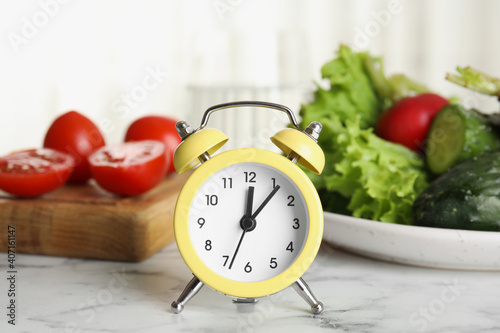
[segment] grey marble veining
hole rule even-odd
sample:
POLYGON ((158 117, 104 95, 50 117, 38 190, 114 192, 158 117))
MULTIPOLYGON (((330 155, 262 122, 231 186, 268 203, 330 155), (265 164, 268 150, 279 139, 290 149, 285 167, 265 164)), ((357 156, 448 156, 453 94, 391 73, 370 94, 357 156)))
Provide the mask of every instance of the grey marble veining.
MULTIPOLYGON (((323 245, 317 258, 304 277, 318 299, 324 303, 325 311, 319 315, 313 315, 308 306, 292 288, 271 296, 262 298, 255 304, 235 304, 227 297, 205 287, 187 305, 183 313, 177 315, 170 312, 170 303, 177 298, 192 276, 179 255, 174 243, 143 263, 128 263, 60 258, 30 255, 18 255, 17 313, 16 326, 8 325, 4 314, 0 323, 0 332, 225 332, 483 332, 500 332, 500 273, 444 270, 423 268, 393 264, 360 257, 336 250, 327 244, 323 245)), ((6 278, 2 278, 0 285, 0 301, 4 310, 8 300, 6 293, 8 288, 6 278)), ((0 269, 6 275, 6 260, 2 261, 0 269)))

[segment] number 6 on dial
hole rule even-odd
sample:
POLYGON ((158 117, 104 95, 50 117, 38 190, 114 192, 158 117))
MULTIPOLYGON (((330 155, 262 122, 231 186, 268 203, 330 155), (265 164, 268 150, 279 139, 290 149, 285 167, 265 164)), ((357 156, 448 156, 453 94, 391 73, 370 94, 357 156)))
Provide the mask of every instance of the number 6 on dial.
POLYGON ((258 298, 276 293, 292 285, 309 304, 314 313, 321 313, 323 304, 317 300, 301 277, 306 271, 316 256, 321 242, 323 230, 323 213, 318 195, 312 183, 296 162, 316 173, 321 173, 324 165, 324 155, 316 142, 322 127, 318 122, 311 123, 304 131, 299 128, 291 111, 284 106, 265 102, 236 102, 217 105, 210 108, 204 114, 201 125, 196 131, 184 122, 179 122, 176 126, 182 141, 174 155, 174 164, 178 172, 182 173, 202 163, 189 177, 179 195, 174 213, 174 229, 177 245, 182 257, 195 276, 188 285, 177 301, 172 303, 172 310, 176 313, 182 312, 184 306, 205 284, 212 288, 241 302, 249 302, 258 298), (221 131, 204 128, 211 113, 223 109, 244 106, 258 106, 284 111, 295 128, 284 129, 270 139, 288 156, 256 148, 246 148, 236 149, 213 155, 228 139, 221 131))

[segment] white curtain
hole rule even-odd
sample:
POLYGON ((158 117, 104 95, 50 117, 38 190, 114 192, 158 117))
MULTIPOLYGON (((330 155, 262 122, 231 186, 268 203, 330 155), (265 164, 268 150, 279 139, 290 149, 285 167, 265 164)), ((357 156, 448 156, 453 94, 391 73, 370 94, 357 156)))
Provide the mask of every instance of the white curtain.
MULTIPOLYGON (((188 1, 24 0, 20 1, 1 1, 0 7, 0 155, 15 150, 40 146, 46 130, 56 116, 70 110, 77 110, 92 119, 102 130, 108 142, 120 142, 129 123, 142 115, 156 113, 187 120, 197 126, 204 110, 212 104, 238 99, 262 99, 286 104, 296 111, 312 91, 312 82, 321 80, 319 71, 323 63, 333 58, 340 42, 384 57, 387 74, 403 72, 445 95, 460 95, 469 105, 498 110, 497 101, 468 92, 445 81, 444 76, 458 65, 471 65, 500 78, 500 46, 498 34, 500 30, 500 1, 449 0, 399 1, 362 0, 350 1, 305 0, 285 1, 216 0, 188 1)), ((257 145, 282 124, 282 117, 277 121, 260 111, 254 113, 232 113, 213 117, 213 124, 237 138, 235 144, 246 143, 249 136, 259 136, 257 145)))

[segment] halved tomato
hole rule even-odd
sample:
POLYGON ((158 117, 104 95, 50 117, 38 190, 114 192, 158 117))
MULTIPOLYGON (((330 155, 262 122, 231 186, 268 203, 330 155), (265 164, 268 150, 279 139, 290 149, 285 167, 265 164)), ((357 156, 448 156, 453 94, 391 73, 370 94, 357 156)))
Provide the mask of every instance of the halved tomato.
POLYGON ((47 148, 37 149, 15 152, 0 158, 0 189, 11 194, 21 197, 33 197, 38 196, 56 189, 66 183, 74 167, 74 160, 70 155, 47 148))
POLYGON ((163 143, 159 141, 149 140, 144 141, 130 142, 106 146, 99 149, 89 156, 90 167, 93 177, 101 187, 110 192, 124 196, 130 196, 142 194, 156 186, 164 177, 167 165, 164 155, 165 151, 165 147, 163 143))
POLYGON ((176 171, 173 162, 173 156, 174 152, 181 141, 181 139, 178 134, 175 127, 177 120, 166 116, 154 115, 148 115, 140 118, 131 123, 127 130, 124 141, 157 140, 163 142, 165 145, 165 157, 167 160, 168 167, 166 171, 167 174, 176 171))

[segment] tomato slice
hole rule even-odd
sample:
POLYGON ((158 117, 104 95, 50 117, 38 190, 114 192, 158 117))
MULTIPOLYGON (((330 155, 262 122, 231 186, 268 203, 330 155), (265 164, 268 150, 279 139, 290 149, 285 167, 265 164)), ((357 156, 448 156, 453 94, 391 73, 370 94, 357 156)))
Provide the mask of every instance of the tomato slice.
POLYGON ((157 140, 162 141, 165 145, 166 150, 165 157, 167 160, 168 167, 166 173, 176 172, 173 162, 173 154, 179 144, 181 143, 181 139, 178 134, 175 127, 177 120, 169 117, 158 115, 151 115, 142 117, 136 120, 128 127, 124 141, 157 140))
POLYGON ((47 193, 56 189, 63 185, 68 179, 74 167, 74 160, 70 155, 47 148, 36 149, 23 151, 13 153, 0 158, 0 189, 11 194, 21 197, 35 197, 47 193))
POLYGON ((104 189, 117 195, 128 196, 138 195, 146 192, 156 186, 164 177, 167 165, 164 155, 165 151, 165 146, 162 142, 153 140, 130 142, 106 146, 101 148, 88 157, 92 174, 97 183, 104 189))

